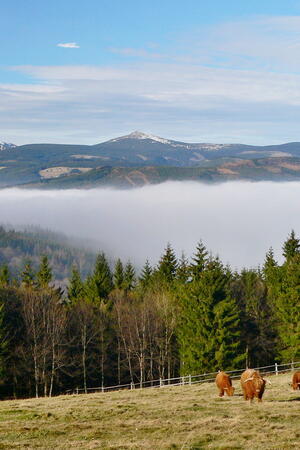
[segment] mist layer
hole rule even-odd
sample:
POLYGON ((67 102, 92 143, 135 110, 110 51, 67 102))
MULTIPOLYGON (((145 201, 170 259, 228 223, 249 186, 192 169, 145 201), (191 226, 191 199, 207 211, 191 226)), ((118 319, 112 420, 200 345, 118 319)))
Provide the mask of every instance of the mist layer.
POLYGON ((300 182, 272 183, 264 182, 254 183, 236 182, 213 185, 187 182, 183 183, 173 182, 131 190, 121 190, 109 189, 42 191, 35 190, 7 189, 0 191, 0 222, 15 225, 36 225, 95 242, 95 250, 104 250, 111 258, 120 257, 125 261, 129 259, 138 266, 142 265, 147 258, 155 264, 169 241, 179 256, 183 250, 187 256, 191 256, 197 243, 201 238, 212 254, 218 254, 224 263, 229 263, 233 268, 254 267, 263 262, 265 254, 271 245, 280 261, 282 244, 293 227, 299 235, 300 227, 300 182))

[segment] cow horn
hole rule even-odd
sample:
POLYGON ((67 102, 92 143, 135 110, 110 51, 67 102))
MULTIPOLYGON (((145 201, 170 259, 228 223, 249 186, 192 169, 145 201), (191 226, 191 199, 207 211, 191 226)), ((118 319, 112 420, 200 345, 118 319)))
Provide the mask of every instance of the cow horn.
POLYGON ((244 380, 244 384, 245 383, 249 381, 252 381, 253 379, 253 377, 249 377, 251 378, 246 378, 248 379, 244 380))
POLYGON ((263 379, 263 380, 271 385, 273 384, 268 380, 264 378, 263 379))

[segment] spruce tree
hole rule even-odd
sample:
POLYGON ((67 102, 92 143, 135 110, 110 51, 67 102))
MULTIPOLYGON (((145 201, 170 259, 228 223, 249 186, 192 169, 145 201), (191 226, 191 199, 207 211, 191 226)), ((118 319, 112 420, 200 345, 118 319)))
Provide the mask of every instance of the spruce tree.
POLYGON ((179 282, 184 284, 188 281, 190 274, 190 272, 187 257, 186 259, 185 255, 183 251, 182 254, 178 264, 177 273, 176 272, 177 279, 179 282))
POLYGON ((230 332, 238 337, 239 329, 239 322, 236 316, 236 309, 233 309, 226 324, 226 316, 233 306, 233 300, 228 297, 228 275, 218 258, 211 258, 207 263, 204 269, 195 280, 188 285, 182 288, 179 294, 182 309, 181 314, 181 322, 178 329, 179 349, 182 363, 181 372, 184 375, 212 371, 215 369, 216 365, 226 363, 226 369, 229 364, 228 356, 222 362, 220 355, 221 338, 225 333, 225 329, 226 325, 230 326, 223 344, 226 354, 231 356, 234 360, 234 365, 240 357, 240 350, 234 341, 230 341, 230 332))
POLYGON ((82 280, 81 279, 80 273, 76 265, 73 265, 72 270, 72 271, 67 290, 68 294, 68 298, 72 303, 76 303, 84 297, 85 290, 84 292, 84 284, 82 280))
POLYGON ((221 370, 233 370, 242 366, 245 361, 246 354, 241 345, 241 328, 240 317, 237 305, 234 299, 228 296, 223 300, 215 305, 214 312, 214 317, 215 339, 214 359, 216 362, 216 366, 221 370))
POLYGON ((278 348, 281 359, 283 362, 300 361, 300 254, 297 254, 282 267, 282 276, 281 291, 277 297, 276 306, 277 325, 279 337, 279 341, 278 348))
POLYGON ((193 257, 192 258, 192 262, 190 266, 191 275, 193 280, 197 280, 198 279, 205 268, 208 260, 208 253, 206 248, 201 240, 200 240, 198 244, 197 243, 196 251, 193 257))
POLYGON ((124 271, 124 273, 123 288, 127 291, 129 291, 133 289, 135 285, 136 278, 135 277, 135 270, 133 266, 130 261, 126 264, 124 271))
POLYGON ((89 298, 93 301, 97 301, 103 299, 107 299, 109 294, 113 288, 113 281, 112 274, 107 261, 106 257, 104 253, 100 253, 97 257, 94 271, 92 275, 88 277, 86 284, 87 293, 89 298))
POLYGON ((143 268, 142 269, 141 274, 139 278, 139 281, 141 285, 143 288, 147 288, 149 286, 151 279, 152 273, 153 271, 148 259, 147 259, 145 264, 143 268))
POLYGON ((49 284, 52 280, 52 270, 49 264, 48 257, 44 254, 41 258, 40 265, 39 269, 37 273, 37 279, 39 287, 46 288, 50 285, 49 284))
POLYGON ((35 275, 33 271, 32 266, 30 261, 26 262, 23 270, 21 274, 21 279, 22 283, 26 288, 35 286, 34 285, 35 279, 35 275))
POLYGON ((117 289, 122 289, 123 287, 124 277, 124 273, 122 261, 119 258, 116 262, 114 270, 113 278, 114 282, 114 287, 117 289))
POLYGON ((164 253, 161 258, 159 262, 157 272, 160 277, 165 281, 168 283, 170 283, 174 281, 176 276, 177 267, 178 265, 176 257, 174 251, 171 246, 170 243, 168 243, 164 253))
POLYGON ((295 256, 300 254, 300 240, 296 238, 294 230, 292 230, 288 238, 284 243, 283 248, 283 255, 285 258, 288 263, 295 256))

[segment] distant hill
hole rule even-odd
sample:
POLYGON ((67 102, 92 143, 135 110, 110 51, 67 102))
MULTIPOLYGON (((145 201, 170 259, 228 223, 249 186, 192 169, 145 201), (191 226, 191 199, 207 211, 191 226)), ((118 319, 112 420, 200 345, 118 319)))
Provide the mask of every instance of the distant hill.
MULTIPOLYGON (((269 160, 275 160, 271 165, 280 169, 265 169, 267 178, 283 179, 297 178, 297 170, 281 167, 282 158, 289 158, 291 165, 298 164, 297 160, 300 156, 300 142, 277 145, 263 146, 255 146, 238 144, 185 143, 155 136, 136 131, 128 135, 120 137, 95 145, 30 144, 2 150, 0 154, 0 188, 28 184, 34 184, 38 185, 42 182, 50 185, 67 184, 75 186, 77 181, 79 187, 85 184, 90 185, 95 179, 104 181, 103 174, 118 185, 119 174, 135 171, 147 172, 154 167, 160 174, 165 167, 168 173, 177 174, 182 174, 189 179, 188 173, 194 174, 194 170, 185 170, 197 168, 201 178, 215 179, 212 172, 217 174, 215 178, 229 179, 240 174, 244 177, 245 170, 233 169, 215 171, 217 166, 221 170, 224 165, 234 163, 238 167, 242 165, 241 160, 252 161, 264 160, 263 164, 270 166, 269 160), (182 168, 184 171, 177 171, 176 168, 182 168), (291 177, 289 175, 288 170, 291 170, 291 177)), ((262 177, 261 164, 254 162, 254 166, 249 172, 254 179, 262 177)))
POLYGON ((30 260, 34 269, 37 270, 40 262, 41 255, 47 255, 54 274, 54 278, 58 281, 65 281, 70 275, 71 265, 76 264, 85 278, 92 271, 95 260, 95 254, 78 246, 71 242, 62 234, 46 231, 41 229, 37 230, 17 231, 11 228, 0 226, 0 266, 4 264, 8 264, 10 271, 14 276, 18 276, 22 272, 25 262, 30 260))
POLYGON ((93 169, 85 173, 44 180, 36 183, 33 183, 23 186, 28 188, 51 189, 57 189, 80 188, 86 189, 105 186, 124 188, 130 188, 137 187, 169 181, 196 181, 208 183, 213 183, 237 180, 258 181, 300 181, 300 158, 261 158, 263 159, 252 160, 238 159, 220 163, 206 167, 137 167, 133 168, 125 167, 112 167, 106 166, 99 168, 93 169))

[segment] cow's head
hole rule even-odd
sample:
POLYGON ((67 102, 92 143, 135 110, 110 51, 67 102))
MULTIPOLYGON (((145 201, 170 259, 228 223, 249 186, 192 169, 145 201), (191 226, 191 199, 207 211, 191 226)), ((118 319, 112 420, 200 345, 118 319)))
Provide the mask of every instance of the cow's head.
POLYGON ((230 386, 229 388, 228 386, 227 392, 228 396, 233 396, 234 394, 234 390, 236 389, 232 386, 230 386))

